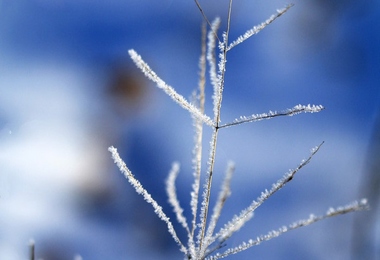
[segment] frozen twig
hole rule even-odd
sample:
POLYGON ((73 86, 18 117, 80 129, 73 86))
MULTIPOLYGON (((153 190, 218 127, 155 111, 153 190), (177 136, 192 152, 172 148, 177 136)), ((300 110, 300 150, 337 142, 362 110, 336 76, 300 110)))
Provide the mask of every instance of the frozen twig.
POLYGON ((289 231, 302 227, 307 226, 314 223, 327 218, 345 214, 348 213, 357 211, 368 210, 369 207, 366 199, 362 199, 359 201, 355 201, 343 207, 331 208, 323 215, 319 216, 313 215, 315 214, 310 214, 309 218, 297 221, 287 226, 284 226, 276 230, 272 230, 265 235, 260 236, 255 239, 251 239, 243 243, 236 247, 227 249, 222 253, 218 253, 205 259, 210 260, 214 260, 224 258, 230 255, 238 253, 247 249, 253 246, 259 245, 263 242, 279 236, 289 231))
POLYGON ((140 68, 143 73, 151 80, 156 83, 159 88, 161 89, 168 95, 178 104, 182 107, 187 110, 193 115, 199 119, 203 122, 210 126, 214 126, 214 122, 208 116, 204 114, 197 108, 192 104, 186 100, 183 96, 177 93, 172 87, 168 85, 160 78, 157 75, 141 57, 132 49, 128 51, 130 56, 135 63, 138 68, 140 68))
POLYGON ((270 197, 291 181, 297 172, 311 161, 312 157, 317 153, 323 143, 322 143, 311 150, 311 154, 306 160, 302 160, 300 164, 294 169, 285 174, 282 178, 272 185, 272 187, 269 191, 265 190, 256 200, 253 200, 251 204, 246 208, 242 210, 238 216, 235 215, 232 220, 231 220, 215 235, 211 241, 212 242, 218 239, 223 242, 233 234, 236 230, 236 225, 243 225, 246 221, 250 219, 250 215, 270 197))
POLYGON ((212 182, 215 168, 218 134, 221 129, 251 122, 283 116, 291 116, 301 113, 314 113, 322 111, 324 107, 320 105, 297 105, 292 108, 282 111, 270 111, 266 113, 243 116, 229 123, 221 124, 221 110, 225 80, 227 53, 233 48, 259 32, 289 10, 293 5, 291 4, 280 10, 265 21, 249 30, 229 44, 229 35, 231 22, 232 0, 229 1, 227 24, 226 30, 222 35, 222 41, 218 37, 217 32, 220 25, 220 19, 216 19, 210 24, 198 0, 194 0, 203 17, 210 27, 208 35, 205 22, 202 28, 202 50, 199 62, 199 91, 194 91, 192 103, 188 101, 162 80, 134 50, 129 50, 129 55, 141 71, 161 89, 183 108, 189 111, 193 119, 193 124, 195 131, 193 154, 193 180, 190 203, 192 218, 190 227, 185 217, 177 195, 175 183, 179 170, 179 163, 173 163, 169 176, 166 182, 166 190, 178 222, 186 229, 188 238, 187 247, 182 243, 175 231, 172 223, 158 204, 142 186, 122 160, 114 147, 109 148, 114 161, 138 194, 142 195, 145 200, 152 205, 159 218, 167 224, 168 230, 186 258, 191 260, 220 259, 235 254, 294 229, 314 223, 327 218, 351 212, 368 209, 368 205, 365 199, 358 202, 354 202, 344 207, 330 208, 325 215, 318 216, 312 215, 308 218, 269 232, 256 238, 242 243, 238 246, 230 248, 221 253, 215 253, 226 245, 226 241, 248 221, 253 217, 255 210, 259 207, 269 198, 292 180, 298 171, 310 162, 312 158, 319 150, 323 142, 311 150, 311 155, 300 163, 295 169, 289 171, 268 190, 263 191, 260 196, 223 226, 219 231, 215 233, 216 227, 226 200, 231 195, 230 184, 234 167, 233 163, 228 165, 225 178, 211 216, 208 221, 208 215, 210 204, 212 182), (204 123, 212 128, 205 181, 201 183, 203 131, 204 123), (205 114, 206 62, 209 66, 210 82, 213 88, 213 119, 205 114), (215 55, 217 45, 219 50, 219 56, 215 55), (199 196, 202 191, 202 201, 200 202, 199 196))
POLYGON ((279 17, 288 11, 293 5, 294 4, 290 4, 285 7, 285 8, 277 10, 277 13, 273 15, 264 22, 259 25, 255 26, 251 29, 245 32, 244 35, 239 36, 238 38, 229 45, 227 49, 228 51, 239 44, 243 42, 252 36, 258 33, 268 25, 270 24, 279 17))
POLYGON ((222 125, 218 127, 221 128, 228 127, 245 123, 249 122, 253 122, 260 121, 266 119, 271 119, 275 117, 284 116, 291 116, 296 115, 302 113, 316 113, 321 111, 325 108, 321 105, 312 105, 308 104, 310 105, 298 105, 290 109, 289 109, 282 111, 269 111, 268 113, 256 114, 249 116, 242 116, 238 119, 235 119, 233 122, 222 125))
POLYGON ((187 250, 178 237, 171 222, 164 212, 162 211, 162 207, 158 205, 158 204, 151 196, 137 179, 133 175, 131 171, 129 170, 124 162, 120 157, 117 151, 117 149, 111 146, 108 150, 111 152, 114 161, 129 182, 134 188, 137 193, 143 196, 144 200, 153 206, 155 212, 161 220, 165 222, 167 225, 169 233, 171 234, 173 238, 180 247, 180 249, 183 253, 187 254, 187 250))

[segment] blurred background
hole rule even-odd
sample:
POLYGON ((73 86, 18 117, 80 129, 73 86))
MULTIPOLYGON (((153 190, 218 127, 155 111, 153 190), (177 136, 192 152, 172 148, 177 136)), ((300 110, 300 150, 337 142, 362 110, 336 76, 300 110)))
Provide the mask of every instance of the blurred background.
MULTIPOLYGON (((177 189, 186 216, 190 218, 189 204, 192 176, 191 166, 193 133, 191 117, 150 82, 137 70, 128 57, 127 50, 134 48, 165 81, 187 98, 197 86, 202 16, 193 1, 103 0, 94 1, 76 0, 1 0, 0 8, 0 259, 27 259, 29 239, 36 241, 36 259, 182 259, 178 247, 152 209, 130 186, 113 163, 107 148, 114 145, 135 175, 175 222, 165 194, 164 182, 173 161, 180 161, 181 167, 177 189)), ((236 163, 231 199, 226 204, 220 224, 226 222, 309 154, 311 148, 325 141, 319 153, 289 184, 260 207, 249 224, 229 240, 227 246, 237 246, 241 242, 313 214, 321 215, 331 206, 336 207, 364 197, 369 199, 371 210, 337 217, 291 232, 231 258, 238 259, 380 259, 380 223, 379 219, 380 169, 380 48, 380 2, 373 0, 362 2, 350 0, 330 1, 318 0, 304 1, 294 0, 295 6, 286 14, 255 36, 229 53, 221 121, 228 122, 240 116, 290 108, 298 104, 321 104, 327 108, 319 114, 306 114, 243 125, 221 131, 217 151, 215 181, 212 199, 216 196, 228 159, 236 163)), ((233 2, 230 40, 262 22, 288 2, 276 0, 262 2, 245 0, 233 2)), ((228 0, 199 1, 209 19, 220 16, 225 30, 228 0)), ((210 87, 207 91, 207 113, 212 114, 210 87)), ((204 151, 208 155, 209 130, 205 132, 204 151)), ((186 234, 176 225, 181 239, 186 240, 186 234)), ((206 157, 203 166, 206 170, 206 157)))

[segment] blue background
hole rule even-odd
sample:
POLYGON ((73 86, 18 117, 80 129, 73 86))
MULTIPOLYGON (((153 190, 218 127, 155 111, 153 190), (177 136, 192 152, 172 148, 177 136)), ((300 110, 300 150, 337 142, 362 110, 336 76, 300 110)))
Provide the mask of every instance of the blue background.
MULTIPOLYGON (((187 98, 197 86, 202 16, 193 1, 149 1, 145 0, 111 1, 71 0, 0 1, 0 212, 0 259, 26 259, 28 240, 35 239, 37 259, 71 259, 76 256, 86 259, 177 259, 182 257, 165 227, 152 210, 133 190, 113 163, 107 149, 111 145, 117 147, 131 170, 175 222, 165 194, 164 181, 173 161, 180 161, 181 167, 177 190, 186 215, 190 219, 189 203, 192 177, 191 169, 193 130, 190 116, 150 82, 134 67, 127 54, 128 49, 134 48, 166 82, 187 98)), ((327 108, 320 113, 300 115, 243 125, 221 131, 218 142, 215 180, 212 198, 215 199, 228 159, 236 163, 231 196, 222 214, 221 225, 230 219, 291 168, 308 156, 311 148, 325 141, 319 153, 288 185, 259 208, 250 223, 228 241, 227 246, 232 246, 312 214, 322 214, 331 206, 339 206, 363 197, 369 197, 372 210, 338 217, 287 234, 237 255, 231 259, 374 259, 379 256, 378 183, 379 131, 380 34, 379 29, 380 4, 376 1, 315 1, 295 1, 292 9, 258 34, 229 52, 221 121, 228 122, 240 116, 290 108, 298 104, 321 104, 327 108)), ((280 1, 236 1, 233 5, 230 40, 234 39, 251 27, 260 23, 287 3, 280 1)), ((226 28, 227 1, 200 1, 208 18, 222 17, 222 29, 226 28)), ((207 157, 210 131, 206 130, 203 153, 207 157)), ((210 85, 207 94, 207 114, 212 114, 210 85)), ((177 224, 178 234, 185 240, 185 234, 177 224)))

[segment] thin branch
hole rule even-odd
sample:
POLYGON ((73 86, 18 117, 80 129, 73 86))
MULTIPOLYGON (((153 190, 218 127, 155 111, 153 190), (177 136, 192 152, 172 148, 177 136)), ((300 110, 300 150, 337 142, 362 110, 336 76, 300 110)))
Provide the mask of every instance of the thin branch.
POLYGON ((232 7, 232 0, 230 0, 228 14, 227 29, 225 33, 223 33, 223 42, 219 42, 219 46, 220 52, 219 56, 220 60, 218 64, 219 69, 218 78, 218 87, 214 92, 214 121, 218 128, 220 121, 221 106, 225 79, 226 66, 227 58, 227 54, 228 50, 227 50, 229 34, 230 30, 231 17, 232 7))
MULTIPOLYGON (((216 71, 217 66, 215 54, 216 44, 216 39, 211 30, 208 34, 207 55, 207 59, 209 66, 209 70, 210 80, 213 87, 214 93, 217 93, 217 90, 219 86, 219 81, 218 77, 217 70, 216 71)), ((217 18, 212 22, 212 30, 218 30, 218 29, 220 25, 220 20, 221 19, 217 18)), ((216 99, 214 94, 213 101, 214 99, 214 103, 216 99)))
POLYGON ((302 160, 300 164, 296 168, 285 174, 282 178, 272 185, 271 191, 266 190, 255 200, 245 209, 240 212, 239 216, 234 216, 232 220, 231 220, 214 236, 212 241, 219 239, 221 244, 234 233, 236 223, 240 223, 240 221, 244 221, 244 224, 248 218, 247 217, 266 201, 266 200, 292 180, 296 173, 302 168, 310 162, 312 158, 318 151, 324 142, 323 142, 311 150, 311 154, 306 160, 302 160))
POLYGON ((223 239, 219 241, 218 242, 215 246, 214 244, 214 248, 207 250, 205 254, 207 256, 211 255, 212 253, 221 248, 225 246, 225 241, 233 235, 233 233, 234 233, 240 230, 244 225, 247 222, 255 215, 253 214, 255 213, 251 212, 250 213, 246 215, 244 219, 242 219, 235 223, 233 229, 228 236, 223 237, 223 239))
POLYGON ((219 87, 214 95, 215 98, 214 103, 214 120, 215 124, 210 146, 209 169, 208 171, 207 179, 203 196, 202 206, 201 211, 201 228, 200 233, 198 237, 199 245, 199 251, 202 252, 206 249, 204 244, 204 237, 206 229, 207 222, 207 218, 209 206, 209 202, 211 194, 211 188, 212 180, 214 169, 216 153, 216 149, 218 132, 218 127, 220 119, 221 104, 222 100, 222 96, 224 84, 225 68, 227 51, 229 30, 230 30, 230 25, 232 6, 232 0, 230 0, 229 5, 228 16, 227 31, 223 35, 223 43, 218 43, 221 51, 221 59, 219 63, 219 77, 220 75, 219 87))
POLYGON ((287 226, 284 226, 276 230, 270 231, 267 235, 262 235, 253 240, 253 239, 243 243, 236 247, 227 249, 225 252, 207 258, 207 260, 214 260, 224 258, 230 255, 238 253, 247 249, 253 246, 259 245, 263 242, 279 236, 289 231, 312 224, 321 220, 322 220, 339 215, 342 215, 348 213, 365 210, 368 210, 369 206, 368 205, 367 199, 361 199, 363 200, 353 202, 343 207, 334 208, 330 208, 325 214, 320 216, 316 216, 312 214, 306 219, 300 220, 294 223, 287 226))
POLYGON ((220 41, 215 30, 213 29, 211 24, 208 19, 199 3, 197 0, 194 0, 203 17, 209 26, 210 26, 211 30, 216 38, 219 40, 217 41, 220 41))
MULTIPOLYGON (((203 132, 203 126, 202 121, 194 117, 193 116, 193 121, 195 132, 194 144, 193 153, 193 171, 194 181, 192 185, 192 188, 190 204, 192 213, 191 232, 190 237, 188 242, 190 254, 192 258, 196 258, 196 252, 195 248, 194 239, 195 230, 197 226, 196 223, 198 207, 199 199, 199 195, 201 175, 202 150, 203 132)), ((201 54, 199 62, 199 70, 200 68, 199 77, 199 94, 198 99, 199 105, 198 105, 201 112, 204 113, 205 109, 205 96, 206 74, 206 49, 207 41, 206 39, 207 29, 205 21, 202 26, 201 54)))
POLYGON ((235 169, 235 165, 231 162, 229 162, 227 168, 224 180, 221 186, 221 187, 217 201, 213 209, 213 214, 212 214, 210 222, 207 229, 205 240, 205 249, 206 247, 207 249, 210 244, 210 240, 214 232, 217 223, 221 214, 221 212, 223 208, 226 201, 231 194, 230 183, 235 169))
POLYGON ((302 113, 316 113, 321 111, 325 109, 322 105, 312 105, 308 104, 310 105, 297 105, 290 109, 289 109, 282 111, 269 111, 268 113, 256 114, 249 116, 242 116, 238 119, 235 119, 233 122, 221 125, 219 128, 223 128, 241 124, 250 122, 254 122, 281 116, 291 116, 296 115, 302 113))
POLYGON ((176 92, 172 87, 168 85, 160 78, 157 75, 139 55, 132 49, 128 51, 130 56, 136 65, 145 75, 147 77, 151 80, 156 83, 159 88, 161 89, 168 95, 178 104, 183 108, 189 111, 193 115, 209 126, 215 125, 211 118, 210 118, 189 102, 181 95, 176 92))
POLYGON ((175 162, 172 165, 172 166, 171 170, 166 181, 166 190, 168 197, 169 204, 172 206, 177 218, 178 223, 179 223, 184 227, 188 234, 188 236, 190 236, 190 232, 186 219, 183 214, 183 209, 180 205, 179 201, 177 197, 175 182, 179 172, 180 168, 180 167, 179 163, 175 162))
POLYGON ((229 45, 227 49, 228 51, 232 49, 234 47, 243 42, 252 36, 258 33, 268 25, 270 24, 279 17, 288 11, 294 4, 290 4, 285 7, 285 8, 278 10, 277 9, 277 13, 273 15, 264 22, 252 28, 244 33, 245 34, 238 37, 238 38, 229 45))
POLYGON ((204 190, 202 195, 203 197, 200 216, 200 224, 201 228, 199 233, 197 237, 197 241, 199 242, 200 249, 198 250, 202 252, 202 249, 204 241, 205 229, 206 231, 207 217, 210 197, 212 177, 214 169, 216 152, 217 136, 218 130, 219 129, 215 128, 212 135, 210 143, 210 154, 208 163, 209 167, 206 179, 207 179, 205 184, 204 186, 204 190))
POLYGON ((156 202, 142 185, 134 176, 124 162, 120 157, 117 151, 117 149, 112 146, 107 149, 111 152, 113 160, 120 170, 124 175, 128 181, 134 188, 137 193, 143 196, 144 200, 153 206, 155 212, 161 220, 167 224, 168 230, 177 244, 179 245, 180 249, 183 253, 187 254, 187 250, 178 237, 172 224, 169 219, 163 211, 161 206, 156 202))
POLYGON ((199 90, 199 108, 202 114, 204 114, 205 106, 205 95, 206 77, 206 73, 207 45, 207 41, 206 37, 207 33, 207 29, 205 23, 203 23, 202 26, 201 48, 201 55, 199 63, 199 70, 200 68, 199 77, 199 84, 198 82, 199 90))

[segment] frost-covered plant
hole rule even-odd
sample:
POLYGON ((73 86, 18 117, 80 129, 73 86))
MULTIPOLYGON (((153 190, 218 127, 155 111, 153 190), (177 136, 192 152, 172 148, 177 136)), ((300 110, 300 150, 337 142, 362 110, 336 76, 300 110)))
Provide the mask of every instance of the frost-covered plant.
POLYGON ((136 191, 143 196, 145 200, 153 206, 155 212, 167 225, 169 232, 187 259, 220 259, 235 254, 294 229, 308 225, 323 219, 347 213, 366 209, 368 206, 365 198, 342 207, 328 209, 324 215, 318 216, 312 214, 307 218, 268 232, 268 233, 242 243, 236 247, 220 250, 225 245, 227 240, 247 222, 251 219, 255 210, 259 207, 270 197, 292 180, 297 172, 311 161, 312 157, 318 152, 323 142, 311 150, 310 156, 306 159, 301 161, 298 166, 288 172, 255 200, 238 214, 225 224, 219 231, 215 231, 216 226, 225 202, 230 195, 230 183, 234 168, 233 163, 228 164, 225 177, 219 195, 209 220, 210 196, 215 163, 218 132, 222 129, 245 123, 259 121, 265 119, 270 119, 281 116, 291 116, 303 113, 317 113, 325 108, 320 105, 296 105, 292 108, 281 111, 270 111, 266 113, 243 116, 231 122, 222 124, 220 118, 226 68, 227 55, 230 50, 259 32, 279 17, 288 11, 291 5, 279 10, 264 22, 252 28, 232 42, 229 42, 229 34, 232 4, 232 0, 229 3, 227 29, 222 35, 222 40, 218 39, 217 32, 220 22, 218 18, 211 23, 209 22, 197 0, 194 0, 210 28, 206 39, 206 26, 203 27, 202 38, 202 51, 200 59, 200 73, 199 88, 191 103, 162 80, 134 50, 129 50, 129 55, 140 70, 161 89, 183 108, 189 111, 194 121, 195 135, 195 144, 193 150, 193 170, 194 181, 192 188, 190 206, 191 204, 192 217, 190 223, 186 219, 176 195, 175 181, 180 169, 179 163, 173 163, 172 168, 166 181, 166 191, 178 221, 187 232, 187 244, 183 243, 177 235, 172 223, 159 205, 143 187, 123 161, 114 147, 109 148, 114 161, 136 191), (208 166, 205 176, 205 180, 202 190, 202 198, 200 212, 198 207, 201 188, 201 170, 203 129, 204 125, 212 128, 212 133, 208 158, 208 166), (213 119, 205 113, 205 94, 206 62, 208 62, 210 79, 213 89, 213 119), (219 55, 217 59, 215 53, 216 45, 218 45, 219 55))

